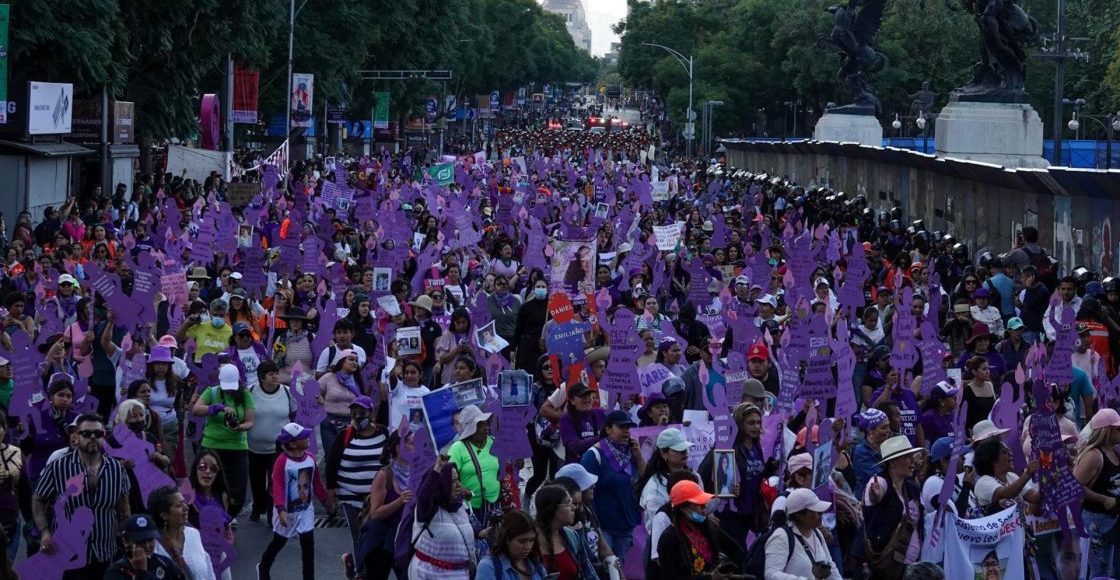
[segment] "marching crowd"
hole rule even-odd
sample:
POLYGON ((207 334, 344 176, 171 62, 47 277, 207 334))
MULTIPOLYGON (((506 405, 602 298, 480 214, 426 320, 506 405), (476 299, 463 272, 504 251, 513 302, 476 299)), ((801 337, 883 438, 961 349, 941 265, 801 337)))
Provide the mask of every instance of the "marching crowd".
POLYGON ((1005 254, 978 254, 951 235, 905 219, 901 208, 878 211, 865 199, 706 161, 654 164, 647 136, 625 132, 590 138, 521 130, 500 134, 487 162, 458 159, 453 183, 438 184, 408 155, 298 164, 252 174, 263 187, 249 206, 231 206, 219 178, 200 183, 161 175, 137 180, 135 193, 69 200, 35 225, 25 212, 3 239, 0 484, 1 578, 14 578, 17 550, 26 547, 21 577, 229 579, 233 559, 256 559, 258 578, 268 579, 287 540, 299 539, 303 579, 315 578, 315 502, 347 522, 354 545, 342 559, 348 578, 580 579, 603 578, 927 579, 945 577, 933 538, 946 534, 942 513, 965 520, 1013 509, 1027 534, 1020 554, 979 554, 975 577, 998 578, 1016 568, 1035 578, 1120 577, 1120 461, 1116 355, 1120 350, 1120 281, 1057 263, 1031 226, 1005 254), (486 401, 456 410, 454 442, 436 447, 424 401, 432 392, 478 379, 486 388, 486 401), (512 369, 531 376, 524 425, 495 425, 504 397, 499 378, 512 369), (1077 504, 1056 503, 1041 474, 1064 470, 1076 479, 1077 504), (263 554, 236 552, 236 535, 269 528, 273 537, 263 554), (523 457, 500 454, 492 427, 529 441, 523 457), (554 329, 580 323, 574 352, 549 343, 554 329), (1036 426, 1056 418, 1061 444, 1056 451, 1036 426), (585 240, 585 249, 553 261, 567 240, 585 240), (632 387, 611 393, 616 371, 634 379, 632 387), (354 191, 353 204, 331 205, 339 189, 354 191), (812 382, 823 351, 825 386, 812 382))

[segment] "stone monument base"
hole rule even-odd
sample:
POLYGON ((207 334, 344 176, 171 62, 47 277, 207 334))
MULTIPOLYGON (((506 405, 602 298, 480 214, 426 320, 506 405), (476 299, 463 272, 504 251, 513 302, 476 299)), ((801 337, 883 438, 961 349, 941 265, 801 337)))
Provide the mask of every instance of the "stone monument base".
POLYGON ((853 142, 867 146, 882 147, 883 128, 874 114, 874 110, 870 107, 847 106, 827 110, 818 121, 814 131, 814 139, 818 141, 841 142, 853 142))
POLYGON ((1037 112, 1027 103, 987 102, 954 99, 937 115, 935 139, 937 156, 971 160, 1012 168, 1047 168, 1050 164, 1043 156, 1043 125, 1037 112))

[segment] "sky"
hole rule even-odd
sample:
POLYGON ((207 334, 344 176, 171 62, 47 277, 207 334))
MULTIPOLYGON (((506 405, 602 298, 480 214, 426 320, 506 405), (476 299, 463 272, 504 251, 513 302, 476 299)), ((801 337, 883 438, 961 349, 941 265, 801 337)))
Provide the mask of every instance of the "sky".
POLYGON ((592 54, 596 56, 602 56, 610 50, 610 44, 619 40, 617 36, 611 30, 611 26, 624 19, 627 12, 627 5, 626 0, 582 0, 589 25, 592 32, 592 54))

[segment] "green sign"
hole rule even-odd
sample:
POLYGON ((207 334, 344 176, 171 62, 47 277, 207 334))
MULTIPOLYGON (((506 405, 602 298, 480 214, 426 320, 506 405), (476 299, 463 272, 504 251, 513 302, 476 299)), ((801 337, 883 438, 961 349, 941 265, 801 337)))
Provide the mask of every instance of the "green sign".
POLYGON ((373 120, 375 129, 389 129, 389 122, 390 92, 375 92, 375 107, 373 120))
POLYGON ((435 165, 428 170, 429 175, 433 181, 437 182, 440 186, 447 186, 453 183, 455 178, 454 163, 445 163, 443 164, 435 165))
POLYGON ((9 60, 9 26, 10 6, 7 4, 0 4, 0 124, 7 124, 7 118, 8 103, 7 99, 8 92, 9 60))

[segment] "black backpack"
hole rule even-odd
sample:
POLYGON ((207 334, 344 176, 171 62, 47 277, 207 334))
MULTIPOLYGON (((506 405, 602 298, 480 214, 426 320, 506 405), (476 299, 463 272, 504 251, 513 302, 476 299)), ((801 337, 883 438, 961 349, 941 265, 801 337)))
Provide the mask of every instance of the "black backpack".
POLYGON ((765 577, 766 563, 766 543, 773 534, 781 530, 787 535, 788 551, 786 563, 792 558, 795 543, 792 530, 789 526, 783 525, 772 528, 760 535, 750 547, 745 558, 745 567, 743 571, 748 577, 761 580, 765 577))

